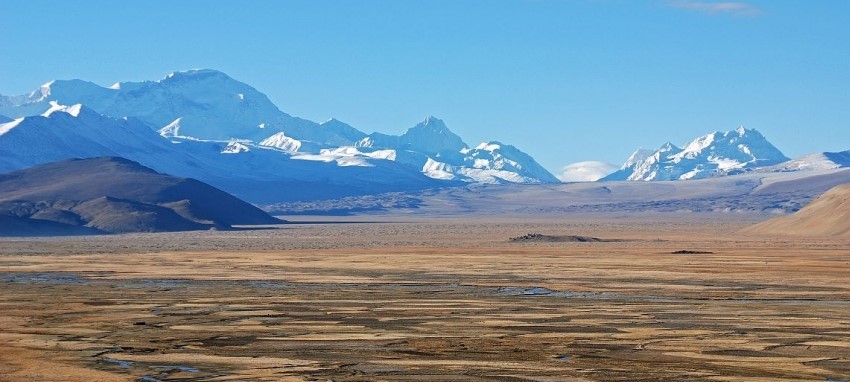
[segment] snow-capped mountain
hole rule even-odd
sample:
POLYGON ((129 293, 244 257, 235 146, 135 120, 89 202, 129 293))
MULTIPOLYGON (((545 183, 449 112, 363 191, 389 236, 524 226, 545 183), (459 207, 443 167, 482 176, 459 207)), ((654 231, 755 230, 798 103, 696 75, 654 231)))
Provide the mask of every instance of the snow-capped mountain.
POLYGON ((39 115, 24 117, 0 125, 0 150, 3 154, 0 158, 0 172, 6 172, 64 159, 103 156, 121 156, 133 159, 143 156, 149 162, 163 160, 167 160, 173 149, 171 144, 150 130, 149 126, 133 118, 114 119, 103 116, 80 104, 65 106, 52 102, 49 109, 39 115))
POLYGON ((850 167, 850 150, 841 152, 824 152, 814 153, 795 158, 777 165, 760 169, 757 171, 772 172, 785 172, 794 171, 817 170, 826 170, 846 167, 850 167))
POLYGON ((750 171, 759 168, 776 165, 789 160, 760 133, 753 129, 746 129, 742 126, 734 130, 726 132, 716 132, 697 138, 680 148, 668 142, 653 153, 641 148, 635 152, 618 171, 602 179, 603 181, 622 180, 642 181, 663 180, 680 180, 695 179, 726 175, 750 171))
POLYGON ((279 201, 359 195, 391 190, 402 191, 436 187, 439 183, 406 166, 393 161, 368 158, 342 158, 338 161, 330 160, 310 160, 275 149, 256 145, 248 141, 209 141, 167 138, 162 136, 138 119, 125 117, 116 119, 101 115, 82 105, 64 106, 54 103, 48 111, 40 115, 24 117, 0 125, 0 173, 65 159, 104 156, 118 156, 142 163, 161 172, 202 180, 256 203, 267 203, 279 201))
POLYGON ((317 123, 294 117, 279 110, 263 93, 218 71, 205 69, 171 73, 160 81, 131 82, 117 83, 109 87, 102 87, 94 83, 78 80, 51 81, 43 85, 37 90, 25 95, 0 99, 0 113, 14 118, 37 114, 45 110, 50 100, 64 105, 83 104, 105 115, 117 118, 125 116, 135 117, 158 129, 173 124, 170 133, 177 136, 208 140, 257 139, 282 131, 300 139, 332 144, 341 142, 352 143, 365 135, 347 126, 332 126, 320 127, 317 123))
POLYGON ((311 187, 299 187, 297 194, 311 198, 335 197, 373 192, 427 188, 454 183, 434 180, 499 183, 504 182, 535 183, 558 181, 526 154, 509 145, 485 143, 471 149, 439 119, 430 116, 400 136, 375 133, 368 135, 334 118, 321 124, 291 116, 281 111, 261 92, 214 69, 171 73, 160 81, 124 82, 105 87, 81 80, 51 81, 31 93, 19 96, 0 96, 0 114, 16 119, 0 124, 0 146, 5 154, 0 157, 0 171, 9 171, 51 161, 77 157, 122 156, 169 174, 200 179, 252 201, 294 199, 266 187, 307 183, 311 187))
POLYGON ((464 165, 458 172, 462 175, 480 182, 519 183, 560 183, 558 179, 536 162, 532 157, 513 146, 494 141, 482 143, 472 149, 464 149, 460 151, 463 155, 464 165))
POLYGON ((413 151, 436 155, 446 152, 457 152, 468 147, 459 136, 450 131, 444 122, 437 118, 428 115, 423 121, 408 130, 398 138, 398 143, 394 148, 401 150, 413 151))
POLYGON ((391 150, 396 160, 419 167, 426 176, 436 179, 455 180, 486 183, 559 183, 558 179, 535 161, 532 157, 513 146, 494 141, 482 143, 471 149, 459 136, 450 131, 443 121, 432 116, 428 116, 422 122, 407 130, 401 137, 377 133, 369 135, 356 143, 355 147, 360 151, 368 153, 374 150, 382 151, 391 150))

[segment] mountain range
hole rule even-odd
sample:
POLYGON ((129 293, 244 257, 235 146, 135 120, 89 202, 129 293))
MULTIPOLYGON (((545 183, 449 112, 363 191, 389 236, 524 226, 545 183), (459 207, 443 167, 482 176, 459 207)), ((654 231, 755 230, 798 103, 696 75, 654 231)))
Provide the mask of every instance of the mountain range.
MULTIPOLYGON (((262 204, 329 199, 389 192, 407 192, 469 184, 533 184, 560 183, 558 179, 520 149, 494 140, 470 146, 437 117, 429 116, 399 136, 380 133, 367 134, 337 119, 317 123, 284 113, 261 92, 216 70, 203 69, 171 73, 159 81, 119 82, 107 87, 80 80, 52 81, 25 95, 0 97, 0 173, 23 169, 41 164, 73 158, 123 157, 169 175, 198 179, 253 203, 262 204)), ((757 130, 741 128, 708 134, 679 147, 669 142, 654 150, 639 149, 632 154, 620 169, 604 177, 602 181, 649 181, 688 180, 755 172, 781 172, 830 169, 850 166, 850 151, 838 153, 817 153, 790 160, 757 130)), ((585 162, 564 169, 582 177, 562 176, 566 181, 598 178, 609 170, 598 162, 585 162)))
POLYGON ((826 170, 850 166, 850 151, 835 153, 828 152, 811 154, 793 159, 787 157, 755 129, 747 129, 742 126, 734 130, 723 132, 714 132, 697 138, 681 147, 668 142, 655 150, 637 149, 625 162, 620 169, 602 178, 601 181, 659 181, 699 179, 738 174, 755 171, 760 172, 779 172, 809 170, 826 170))
POLYGON ((417 190, 472 182, 485 183, 553 183, 559 181, 531 157, 513 146, 496 142, 484 142, 474 147, 468 145, 439 119, 430 116, 400 136, 377 133, 366 134, 336 119, 318 123, 295 117, 281 111, 261 92, 218 71, 204 69, 171 73, 160 81, 122 82, 106 87, 80 80, 50 81, 29 94, 17 96, 0 96, 0 114, 8 117, 0 127, 0 173, 63 159, 102 156, 121 156, 168 174, 197 178, 255 203, 330 198, 379 192, 417 190))

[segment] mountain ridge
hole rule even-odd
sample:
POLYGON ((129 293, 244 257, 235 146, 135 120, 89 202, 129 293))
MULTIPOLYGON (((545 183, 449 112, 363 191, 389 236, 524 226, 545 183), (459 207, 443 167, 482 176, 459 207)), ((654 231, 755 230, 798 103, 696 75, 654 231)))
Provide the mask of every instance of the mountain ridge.
POLYGON ((790 160, 774 146, 758 131, 741 126, 736 129, 724 132, 717 131, 699 137, 680 147, 668 142, 652 153, 643 149, 636 150, 619 170, 603 178, 602 181, 628 180, 635 181, 684 180, 736 174, 782 163, 790 160))
MULTIPOLYGON (((505 182, 541 183, 558 181, 530 156, 518 150, 500 153, 507 160, 488 164, 467 160, 462 152, 470 147, 436 117, 429 116, 400 136, 373 133, 368 135, 339 120, 331 119, 321 124, 291 116, 278 108, 261 92, 218 71, 205 69, 171 73, 159 81, 120 82, 106 88, 81 80, 51 81, 30 94, 14 97, 0 96, 0 113, 17 118, 43 114, 47 109, 82 107, 115 120, 131 120, 147 126, 176 147, 191 148, 184 158, 169 154, 176 163, 191 162, 209 174, 200 176, 218 186, 233 191, 225 181, 216 183, 216 179, 227 175, 213 167, 221 165, 221 158, 210 158, 211 151, 232 157, 227 163, 242 161, 257 164, 261 159, 278 163, 278 174, 267 164, 260 165, 253 179, 261 179, 260 174, 270 175, 273 182, 281 178, 297 181, 324 178, 362 190, 374 188, 368 184, 389 185, 402 182, 395 190, 418 189, 451 184, 444 181, 501 183, 505 182), (447 176, 435 176, 429 170, 429 160, 444 163, 453 171, 447 176), (386 176, 378 172, 366 178, 353 172, 357 168, 386 169, 386 176), (414 179, 414 173, 437 181, 437 183, 414 179), (307 165, 303 162, 326 163, 330 166, 307 165), (339 171, 331 166, 348 168, 349 171, 339 171), (302 167, 318 167, 322 169, 301 170, 302 167), (279 175, 281 170, 293 176, 279 175), (504 166, 511 161, 517 166, 504 166)), ((74 152, 74 157, 125 154, 114 148, 116 141, 105 145, 94 141, 89 147, 103 146, 91 153, 80 153, 81 149, 56 147, 57 153, 74 152)), ((182 163, 176 170, 159 159, 130 154, 132 159, 160 170, 184 176, 193 175, 182 163)), ((22 164, 0 158, 0 171, 22 168, 22 164)), ((343 186, 338 196, 354 195, 362 191, 345 191, 343 186)), ((38 144, 34 141, 19 143, 18 147, 38 144)), ((34 123, 28 119, 23 125, 34 123)))

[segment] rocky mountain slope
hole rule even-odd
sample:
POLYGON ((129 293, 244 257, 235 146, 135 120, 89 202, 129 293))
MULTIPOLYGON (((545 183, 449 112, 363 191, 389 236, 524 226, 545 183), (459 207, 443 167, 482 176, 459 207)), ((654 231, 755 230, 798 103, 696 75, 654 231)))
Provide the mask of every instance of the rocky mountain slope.
POLYGON ((0 175, 0 215, 5 224, 0 225, 0 234, 11 235, 33 233, 58 234, 174 231, 225 228, 236 225, 276 224, 282 222, 261 210, 222 191, 194 179, 179 178, 159 173, 126 159, 111 157, 58 161, 0 175))

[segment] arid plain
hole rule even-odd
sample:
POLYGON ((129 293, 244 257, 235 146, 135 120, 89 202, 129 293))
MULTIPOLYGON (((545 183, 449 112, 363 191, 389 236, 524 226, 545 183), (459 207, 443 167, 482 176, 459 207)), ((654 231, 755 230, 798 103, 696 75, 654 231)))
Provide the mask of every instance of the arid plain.
POLYGON ((230 380, 355 381, 393 380, 474 381, 840 381, 850 379, 850 241, 757 236, 737 233, 755 220, 670 214, 662 216, 614 217, 575 216, 561 219, 363 217, 278 226, 274 229, 31 239, 4 239, 0 251, 0 381, 226 381, 230 380), (509 238, 531 233, 559 236, 579 235, 600 238, 605 242, 510 242, 509 238))

